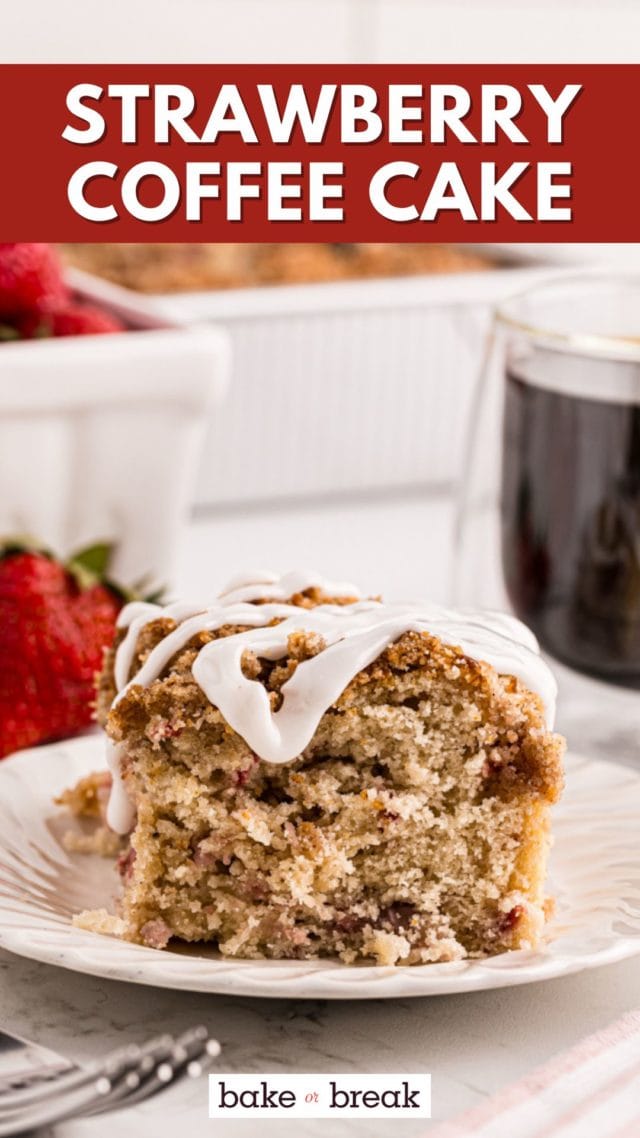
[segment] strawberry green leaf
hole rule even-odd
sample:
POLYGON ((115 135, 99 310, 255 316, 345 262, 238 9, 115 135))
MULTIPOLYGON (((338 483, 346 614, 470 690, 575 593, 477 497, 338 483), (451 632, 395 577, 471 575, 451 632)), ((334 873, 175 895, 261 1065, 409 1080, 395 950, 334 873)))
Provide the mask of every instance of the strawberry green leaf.
POLYGON ((105 542, 98 542, 75 554, 70 558, 70 564, 99 578, 104 576, 109 565, 113 551, 113 545, 105 542))
MULTIPOLYGON (((97 542, 73 555, 63 566, 74 580, 78 588, 83 591, 100 584, 109 590, 122 603, 143 600, 153 603, 164 603, 165 587, 151 589, 151 579, 148 575, 127 587, 112 579, 108 572, 110 562, 114 549, 114 543, 97 542)), ((58 561, 59 559, 51 550, 29 535, 0 536, 0 561, 7 557, 25 553, 35 553, 47 558, 58 561)))
POLYGON ((158 587, 152 592, 145 595, 144 600, 148 603, 162 605, 166 603, 166 597, 167 593, 166 586, 164 585, 158 587))
POLYGON ((66 569, 74 579, 78 588, 83 591, 89 589, 98 584, 106 584, 105 574, 112 552, 112 545, 100 541, 73 555, 66 564, 66 569))

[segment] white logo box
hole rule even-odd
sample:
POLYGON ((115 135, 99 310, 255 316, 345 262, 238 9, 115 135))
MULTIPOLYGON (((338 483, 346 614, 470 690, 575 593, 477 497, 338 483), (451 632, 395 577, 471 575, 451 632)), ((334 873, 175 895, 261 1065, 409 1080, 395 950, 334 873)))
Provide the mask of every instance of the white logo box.
POLYGON ((209 1074, 209 1118, 216 1119, 318 1118, 338 1120, 342 1118, 431 1118, 431 1076, 427 1074, 386 1073, 364 1074, 297 1073, 293 1074, 236 1074, 209 1074))

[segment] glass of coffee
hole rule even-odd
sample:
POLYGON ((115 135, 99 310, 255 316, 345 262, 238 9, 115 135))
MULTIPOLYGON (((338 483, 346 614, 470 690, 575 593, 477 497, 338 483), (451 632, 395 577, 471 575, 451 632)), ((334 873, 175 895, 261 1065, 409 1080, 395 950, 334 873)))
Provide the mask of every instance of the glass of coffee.
POLYGON ((562 276, 503 302, 497 311, 491 353, 478 388, 459 523, 457 601, 508 606, 534 631, 544 650, 569 666, 608 681, 640 689, 640 278, 587 274, 578 278, 562 276))

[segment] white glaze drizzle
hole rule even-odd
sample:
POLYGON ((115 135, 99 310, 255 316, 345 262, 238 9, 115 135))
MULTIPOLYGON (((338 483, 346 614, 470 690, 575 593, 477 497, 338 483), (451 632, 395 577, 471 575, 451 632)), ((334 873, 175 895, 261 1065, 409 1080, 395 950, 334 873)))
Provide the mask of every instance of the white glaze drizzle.
POLYGON ((152 621, 162 618, 171 619, 179 624, 186 619, 206 610, 207 604, 194 604, 176 603, 165 606, 143 602, 133 602, 122 608, 117 621, 117 628, 127 628, 126 633, 117 650, 114 668, 114 681, 118 692, 126 685, 132 666, 139 635, 143 628, 152 621))
POLYGON ((319 588, 326 596, 361 598, 361 592, 355 585, 349 582, 330 581, 313 570, 303 569, 292 571, 281 576, 267 570, 256 570, 236 576, 230 580, 219 595, 220 602, 227 604, 260 600, 284 601, 311 588, 319 588))
POLYGON ((112 830, 119 834, 126 834, 131 831, 135 823, 136 814, 134 805, 125 785, 122 774, 122 762, 123 754, 122 747, 106 739, 106 762, 112 776, 111 786, 106 814, 106 822, 112 830))
MULTIPOLYGON (((261 759, 274 763, 288 763, 308 746, 325 711, 337 700, 356 674, 373 662, 387 647, 407 632, 428 632, 461 648, 466 655, 487 660, 498 672, 518 675, 528 686, 540 692, 546 706, 553 701, 553 687, 548 681, 549 671, 539 656, 520 643, 520 653, 513 652, 514 642, 495 629, 454 622, 451 615, 409 606, 363 602, 347 606, 320 606, 310 610, 290 609, 279 624, 254 629, 207 643, 198 654, 192 668, 194 679, 211 703, 218 707, 225 719, 261 759), (267 692, 262 684, 247 678, 241 670, 242 655, 247 648, 261 658, 276 660, 286 655, 289 635, 299 630, 321 634, 328 647, 299 665, 280 690, 284 700, 279 710, 272 713, 267 692)), ((262 622, 282 615, 279 606, 266 605, 262 622)))
MULTIPOLYGON (((334 596, 359 594, 350 584, 326 582, 316 574, 306 572, 283 576, 261 573, 232 581, 213 606, 126 606, 117 623, 128 630, 115 655, 116 703, 132 685, 147 686, 160 676, 172 658, 200 631, 214 631, 225 625, 239 625, 247 630, 209 642, 200 649, 192 667, 193 678, 208 699, 261 759, 277 764, 291 761, 308 746, 324 713, 339 697, 353 678, 407 631, 428 632, 472 658, 488 662, 500 674, 514 675, 543 699, 549 727, 553 723, 556 687, 552 673, 540 656, 536 637, 516 619, 503 613, 456 613, 436 606, 385 604, 374 601, 360 601, 344 606, 328 604, 305 610, 281 601, 313 585, 334 596), (248 649, 261 658, 276 660, 286 656, 289 636, 298 630, 319 634, 327 646, 317 655, 300 663, 291 678, 281 686, 282 705, 273 713, 264 685, 243 675, 242 656, 248 649), (178 626, 158 643, 135 675, 129 679, 138 634, 147 623, 160 617, 172 618, 178 626), (274 599, 258 606, 249 601, 264 598, 268 588, 274 599)), ((108 761, 116 776, 106 819, 116 832, 127 832, 132 826, 131 808, 120 777, 118 748, 108 761)))

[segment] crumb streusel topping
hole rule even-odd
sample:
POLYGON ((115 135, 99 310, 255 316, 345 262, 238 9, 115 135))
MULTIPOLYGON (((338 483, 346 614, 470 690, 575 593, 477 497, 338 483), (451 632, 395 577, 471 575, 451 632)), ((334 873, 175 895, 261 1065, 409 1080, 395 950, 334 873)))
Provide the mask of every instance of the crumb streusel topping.
MULTIPOLYGON (((122 611, 117 625, 127 631, 116 653, 114 671, 117 690, 114 706, 132 686, 148 687, 188 644, 203 633, 228 632, 199 645, 192 667, 192 676, 205 695, 260 759, 273 763, 289 763, 307 748, 322 718, 356 676, 394 642, 409 632, 427 632, 457 647, 468 657, 487 662, 501 674, 514 675, 540 695, 552 725, 556 687, 552 673, 540 656, 536 640, 517 619, 501 614, 458 614, 436 606, 387 604, 374 600, 357 600, 347 604, 321 603, 305 611, 283 599, 316 587, 326 596, 358 595, 353 585, 326 581, 312 571, 298 570, 283 576, 255 572, 228 584, 215 604, 206 608, 176 604, 164 608, 135 601, 122 611), (282 684, 276 706, 259 680, 246 667, 247 658, 277 661, 290 656, 290 642, 301 634, 313 640, 315 649, 297 662, 282 684), (142 629, 156 620, 166 620, 173 626, 148 655, 141 667, 131 673, 135 648, 142 629)), ((109 763, 114 779, 107 818, 114 831, 125 834, 132 826, 133 814, 119 776, 119 751, 110 744, 109 763)))

